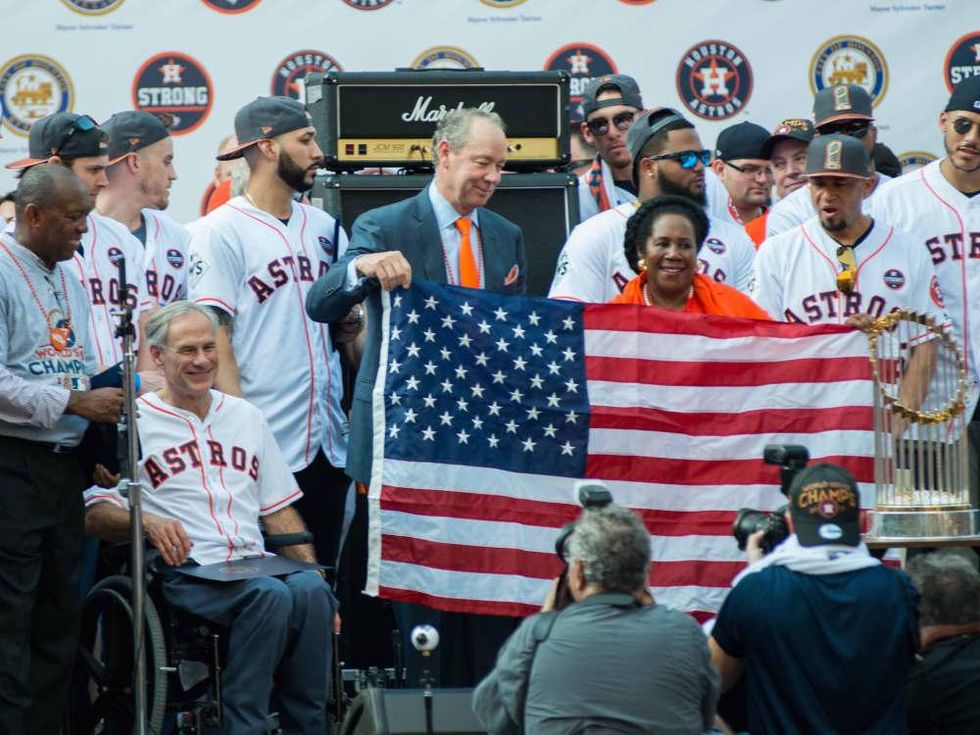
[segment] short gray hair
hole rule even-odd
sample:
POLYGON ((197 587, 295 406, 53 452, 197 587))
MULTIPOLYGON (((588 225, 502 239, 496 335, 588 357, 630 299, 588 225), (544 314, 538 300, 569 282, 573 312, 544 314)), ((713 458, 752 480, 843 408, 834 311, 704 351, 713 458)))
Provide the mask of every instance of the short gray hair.
POLYGON ((438 123, 432 139, 432 156, 434 162, 438 157, 438 145, 440 141, 446 140, 452 150, 458 150, 469 142, 469 135, 472 123, 476 119, 484 119, 500 128, 505 133, 505 125, 502 119, 497 113, 476 108, 461 108, 448 111, 438 123))
POLYGON ((944 552, 935 552, 914 557, 907 565, 907 573, 920 594, 920 625, 957 625, 980 620, 980 574, 972 563, 954 553, 944 552))
POLYGON ((195 313, 203 315, 210 323, 214 332, 217 333, 219 323, 215 314, 209 309, 187 301, 175 301, 153 312, 146 322, 145 333, 145 339, 148 347, 165 348, 167 341, 170 324, 175 320, 189 314, 195 313))
POLYGON ((628 592, 632 593, 646 588, 650 558, 650 538, 649 533, 638 516, 631 511, 615 504, 610 504, 600 509, 586 509, 577 522, 569 543, 569 556, 582 562, 585 581, 599 587, 604 591, 628 592))

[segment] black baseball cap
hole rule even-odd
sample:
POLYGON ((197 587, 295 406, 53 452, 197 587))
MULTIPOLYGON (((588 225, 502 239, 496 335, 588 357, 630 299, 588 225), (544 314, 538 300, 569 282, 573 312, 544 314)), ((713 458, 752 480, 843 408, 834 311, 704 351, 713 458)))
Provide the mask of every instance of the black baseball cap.
POLYGON ((714 153, 715 157, 722 160, 755 159, 768 159, 768 155, 763 155, 762 147, 769 137, 769 132, 761 126, 751 122, 745 121, 725 128, 718 136, 714 153))
POLYGON ((613 74, 594 78, 587 84, 582 94, 582 107, 584 117, 601 108, 619 105, 631 106, 637 109, 643 109, 643 104, 639 88, 636 82, 632 77, 622 74, 613 74), (615 90, 621 94, 618 98, 612 97, 601 101, 597 101, 598 94, 607 90, 615 90))
POLYGON ((817 128, 828 123, 844 120, 873 120, 872 107, 872 101, 867 91, 861 85, 849 84, 831 86, 819 90, 814 98, 813 113, 814 121, 817 128))
POLYGON ((860 140, 846 135, 835 134, 815 137, 808 146, 805 176, 831 176, 867 179, 870 175, 870 170, 868 154, 860 140))
POLYGON ((258 98, 242 107, 235 116, 235 132, 239 143, 236 147, 216 156, 217 160, 230 160, 242 157, 245 149, 261 140, 271 139, 283 134, 312 125, 312 119, 302 103, 292 98, 283 96, 269 96, 258 98))
POLYGON ((168 128, 159 117, 150 112, 129 110, 116 113, 103 125, 103 130, 109 135, 108 157, 110 166, 121 160, 126 156, 170 136, 168 128))
POLYGON ((69 159, 107 155, 108 145, 108 137, 91 116, 67 112, 60 112, 38 119, 31 127, 29 133, 29 158, 19 160, 6 165, 6 169, 24 169, 46 162, 52 157, 56 155, 64 159, 69 159))
POLYGON ((801 546, 807 547, 836 544, 851 546, 857 546, 860 542, 860 495, 855 479, 845 468, 827 463, 819 463, 804 468, 793 479, 788 494, 788 506, 794 525, 797 538, 801 546))
POLYGON ((640 154, 648 141, 655 135, 669 125, 675 122, 681 122, 686 123, 686 127, 694 127, 679 112, 670 108, 656 108, 642 113, 634 122, 627 132, 626 145, 633 162, 632 176, 634 185, 637 183, 636 170, 640 158, 640 154))
POLYGON ((959 111, 966 111, 980 114, 980 76, 971 76, 962 80, 959 84, 955 86, 944 112, 959 111))
POLYGON ((779 143, 786 140, 795 140, 808 144, 814 137, 814 125, 810 120, 802 118, 789 118, 781 121, 763 144, 760 152, 762 158, 769 159, 775 146, 779 143))

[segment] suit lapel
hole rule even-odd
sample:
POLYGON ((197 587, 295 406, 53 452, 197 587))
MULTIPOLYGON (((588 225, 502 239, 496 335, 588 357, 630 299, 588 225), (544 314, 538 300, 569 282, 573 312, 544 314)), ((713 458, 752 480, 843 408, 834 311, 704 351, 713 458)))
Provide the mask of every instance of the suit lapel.
POLYGON ((415 205, 414 217, 416 221, 416 235, 421 251, 423 261, 424 279, 443 284, 447 282, 444 254, 441 238, 438 230, 434 212, 428 197, 428 189, 424 188, 415 198, 415 205))
POLYGON ((485 210, 480 209, 480 235, 483 253, 484 286, 487 290, 496 291, 501 290, 504 278, 499 257, 495 257, 500 253, 497 242, 496 233, 488 218, 484 214, 485 210))

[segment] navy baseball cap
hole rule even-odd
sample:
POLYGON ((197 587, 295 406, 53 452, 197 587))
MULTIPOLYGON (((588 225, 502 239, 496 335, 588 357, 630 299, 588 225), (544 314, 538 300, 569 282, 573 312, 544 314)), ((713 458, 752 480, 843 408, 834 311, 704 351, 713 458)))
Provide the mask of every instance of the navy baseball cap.
POLYGON ((860 140, 846 135, 835 134, 816 137, 808 146, 805 176, 830 176, 865 179, 870 177, 870 164, 868 154, 860 140))
POLYGON ((859 85, 849 84, 831 86, 819 90, 814 98, 813 113, 814 121, 817 128, 828 123, 844 120, 873 120, 872 107, 872 101, 867 91, 859 85))
POLYGON ((761 126, 751 122, 745 121, 726 128, 720 132, 717 139, 714 153, 715 157, 724 161, 743 159, 769 159, 762 151, 763 147, 769 137, 769 132, 761 126))
POLYGON ((261 140, 267 140, 292 131, 312 125, 312 119, 302 103, 292 98, 283 96, 269 96, 258 98, 242 107, 235 116, 235 132, 239 143, 236 147, 216 156, 217 160, 230 160, 242 157, 245 149, 261 140))
POLYGON ((149 112, 130 110, 116 113, 103 125, 103 129, 109 136, 108 154, 110 166, 130 154, 168 137, 170 133, 168 128, 159 117, 149 112))
POLYGON ((24 169, 46 162, 52 157, 56 155, 64 159, 69 159, 107 155, 108 147, 108 137, 91 116, 67 112, 60 112, 38 119, 31 127, 29 133, 29 158, 19 160, 6 165, 7 169, 24 169))
POLYGON ((860 494, 854 477, 845 468, 827 463, 819 463, 804 468, 795 476, 788 491, 789 511, 793 520, 797 538, 801 546, 808 547, 835 544, 857 546, 860 542, 860 494))
POLYGON ((980 76, 972 76, 964 79, 954 88, 944 112, 959 111, 966 111, 980 114, 980 76))
POLYGON ((582 94, 582 107, 584 117, 601 108, 619 105, 631 106, 637 109, 643 109, 642 99, 638 85, 632 77, 622 74, 613 74, 594 78, 587 84, 582 94), (619 97, 613 97, 600 101, 596 100, 600 93, 607 90, 619 92, 619 97))

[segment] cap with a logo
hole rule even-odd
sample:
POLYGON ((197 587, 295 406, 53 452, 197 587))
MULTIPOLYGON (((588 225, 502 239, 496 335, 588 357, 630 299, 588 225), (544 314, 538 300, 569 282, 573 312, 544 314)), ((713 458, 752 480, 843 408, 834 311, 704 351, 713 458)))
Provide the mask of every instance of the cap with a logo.
POLYGON ((795 140, 808 144, 814 137, 814 125, 810 120, 799 118, 789 118, 780 122, 763 144, 760 152, 762 158, 769 159, 772 155, 773 149, 781 142, 788 140, 795 140))
POLYGON ((814 99, 813 111, 814 123, 817 128, 826 124, 843 120, 873 120, 872 107, 872 101, 867 91, 859 85, 849 84, 831 86, 819 90, 814 99))
POLYGON ((725 128, 718 136, 714 153, 715 157, 724 161, 743 159, 766 159, 769 157, 762 154, 762 147, 769 137, 768 131, 761 126, 751 122, 745 121, 725 128))
POLYGON ((619 105, 631 106, 637 109, 643 109, 643 104, 639 88, 636 82, 632 77, 622 74, 613 74, 594 78, 587 84, 582 94, 582 103, 583 113, 585 117, 598 109, 619 105), (598 101, 597 98, 602 91, 612 90, 620 92, 620 97, 612 97, 598 101))
POLYGON ((670 108, 657 108, 642 113, 634 122, 627 132, 626 145, 633 162, 633 184, 637 183, 636 171, 642 150, 650 139, 672 123, 679 122, 685 123, 687 127, 694 127, 678 112, 670 108))
POLYGON ((839 134, 815 137, 808 146, 805 174, 809 176, 832 176, 864 179, 870 177, 870 166, 867 152, 859 139, 839 134))
POLYGON ((242 107, 235 116, 235 133, 240 144, 215 157, 219 160, 231 160, 241 157, 245 149, 261 140, 271 139, 283 134, 312 125, 312 119, 305 109, 302 103, 295 99, 283 96, 270 96, 258 98, 242 107))
POLYGON ((980 76, 975 75, 963 79, 959 84, 955 86, 945 109, 946 112, 957 111, 966 111, 980 114, 980 76))
POLYGON ((65 159, 102 156, 107 154, 108 139, 105 133, 90 116, 67 112, 60 112, 39 119, 31 126, 28 138, 29 158, 19 160, 6 165, 6 169, 24 169, 46 162, 55 155, 65 159))
POLYGON ((788 493, 789 509, 800 545, 805 547, 835 544, 857 546, 860 542, 860 497, 856 482, 851 474, 844 468, 826 463, 819 463, 804 468, 794 477, 788 493))
POLYGON ((108 156, 110 166, 130 154, 151 145, 169 136, 170 132, 158 116, 148 112, 131 110, 116 113, 103 125, 103 129, 109 136, 108 156))

